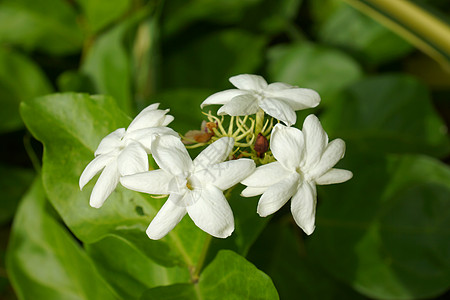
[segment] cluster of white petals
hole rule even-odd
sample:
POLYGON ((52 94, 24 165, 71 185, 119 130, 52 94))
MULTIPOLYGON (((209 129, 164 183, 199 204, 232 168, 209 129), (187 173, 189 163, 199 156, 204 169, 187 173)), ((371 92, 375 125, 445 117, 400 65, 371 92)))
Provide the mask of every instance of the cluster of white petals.
POLYGON ((163 237, 179 223, 187 213, 196 225, 204 231, 215 237, 226 238, 234 231, 234 219, 232 211, 224 195, 223 191, 235 185, 252 173, 256 167, 254 161, 249 159, 243 159, 224 161, 229 155, 234 145, 234 139, 226 137, 222 138, 207 147, 192 161, 184 145, 179 139, 172 136, 159 136, 152 141, 153 156, 160 169, 122 177, 120 181, 123 186, 129 189, 150 194, 169 194, 169 198, 150 224, 146 232, 151 239, 159 239, 163 237))
POLYGON ((86 167, 80 177, 79 182, 80 190, 98 173, 102 171, 92 191, 90 198, 90 206, 97 208, 101 207, 105 201, 116 187, 121 176, 148 171, 148 154, 151 153, 151 144, 152 140, 155 135, 168 135, 179 136, 176 132, 166 126, 174 120, 173 116, 167 114, 169 110, 162 110, 158 109, 159 103, 147 106, 131 123, 127 129, 123 128, 119 128, 105 137, 100 143, 95 153, 95 158, 86 167))
POLYGON ((238 89, 230 89, 216 93, 208 97, 201 105, 202 109, 205 105, 216 104, 224 104, 218 111, 219 116, 225 114, 232 116, 240 116, 256 114, 261 109, 270 116, 281 121, 290 126, 296 122, 296 115, 294 111, 315 107, 320 103, 320 97, 318 93, 311 89, 301 88, 284 83, 279 82, 268 84, 264 78, 258 75, 244 74, 235 76, 228 79, 238 89))
POLYGON ((295 221, 308 235, 314 231, 315 225, 316 195, 316 184, 321 185, 345 182, 352 177, 352 172, 345 170, 333 168, 336 163, 345 155, 345 144, 343 140, 336 139, 328 143, 328 137, 316 116, 310 114, 304 121, 302 132, 298 129, 277 124, 272 130, 270 148, 277 161, 258 167, 253 174, 241 182, 247 186, 242 192, 242 196, 250 197, 262 194, 258 204, 257 211, 260 216, 265 217, 277 211, 291 198, 291 211, 295 221))

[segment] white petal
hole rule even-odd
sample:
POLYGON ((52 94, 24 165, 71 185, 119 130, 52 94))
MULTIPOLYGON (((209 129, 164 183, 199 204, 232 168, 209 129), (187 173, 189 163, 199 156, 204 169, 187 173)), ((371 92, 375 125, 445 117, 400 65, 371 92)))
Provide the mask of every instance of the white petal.
POLYGON ((82 173, 80 177, 79 182, 80 190, 82 190, 85 185, 99 172, 108 164, 117 157, 115 154, 106 154, 102 155, 99 155, 90 162, 86 167, 82 173))
POLYGON ((206 148, 195 158, 193 162, 195 167, 195 169, 199 170, 207 167, 224 161, 229 155, 234 145, 234 139, 230 137, 223 137, 213 143, 206 148))
POLYGON ((186 208, 183 206, 177 205, 178 200, 173 201, 175 197, 179 198, 181 195, 170 195, 168 199, 157 214, 148 227, 146 231, 147 234, 150 239, 156 240, 160 239, 166 235, 179 223, 186 213, 186 208))
POLYGON ((315 107, 319 105, 321 99, 318 93, 312 89, 300 88, 290 88, 288 89, 284 89, 277 91, 271 93, 272 97, 279 99, 281 99, 285 102, 289 104, 294 110, 302 110, 307 108, 311 108, 315 107))
POLYGON ((293 125, 296 121, 296 116, 295 112, 291 106, 283 101, 273 98, 267 98, 259 101, 259 106, 269 115, 283 122, 289 126, 293 125))
POLYGON ((308 174, 311 178, 315 179, 321 176, 329 170, 344 156, 345 150, 345 142, 340 139, 335 139, 328 144, 320 159, 320 160, 314 168, 309 170, 308 174))
POLYGON ((91 194, 90 199, 90 205, 93 207, 98 208, 102 206, 105 201, 114 190, 118 184, 120 175, 117 168, 117 163, 114 159, 111 163, 106 166, 101 174, 94 187, 91 194))
POLYGON ((272 130, 271 137, 270 148, 275 158, 286 168, 290 170, 298 167, 304 155, 304 140, 303 133, 299 129, 292 127, 287 127, 280 124, 276 124, 272 130))
POLYGON ((316 184, 320 185, 333 184, 345 182, 353 177, 353 173, 351 171, 340 169, 331 168, 331 169, 321 176, 315 180, 316 184))
POLYGON ((305 165, 309 168, 315 166, 319 160, 322 155, 324 150, 327 145, 328 141, 328 137, 326 133, 321 126, 320 122, 316 116, 311 114, 306 118, 304 122, 302 131, 304 136, 306 148, 305 155, 306 160, 305 165))
POLYGON ((142 111, 131 123, 127 129, 127 132, 131 132, 139 129, 153 127, 157 127, 162 126, 165 120, 166 115, 169 111, 168 109, 164 110, 149 110, 145 109, 147 110, 142 111))
POLYGON ((250 94, 244 94, 235 97, 220 108, 217 113, 219 115, 224 115, 226 114, 232 116, 241 116, 255 114, 259 109, 257 100, 254 95, 250 94))
POLYGON ((95 152, 95 156, 102 155, 100 154, 105 154, 117 149, 120 145, 121 143, 121 139, 124 137, 125 133, 125 128, 119 128, 105 137, 106 138, 103 138, 95 152))
POLYGON ((263 77, 258 75, 246 74, 242 74, 240 75, 234 76, 229 79, 230 82, 236 87, 240 89, 245 90, 260 91, 264 89, 268 86, 267 83, 263 77))
POLYGON ((174 119, 175 118, 171 115, 166 115, 161 125, 162 126, 166 126, 170 124, 174 119))
POLYGON ((145 128, 136 130, 131 132, 127 132, 126 139, 127 141, 132 140, 139 142, 143 146, 147 153, 151 153, 151 144, 153 140, 156 135, 172 135, 179 138, 179 135, 173 129, 166 127, 155 127, 151 128, 145 128))
POLYGON ((235 185, 245 178, 253 172, 255 168, 255 164, 253 160, 249 159, 240 159, 236 160, 228 161, 213 165, 207 168, 195 173, 198 179, 205 184, 211 184, 223 191, 235 185))
POLYGON ((169 193, 169 182, 173 179, 173 175, 172 175, 161 169, 152 171, 146 172, 121 177, 120 181, 123 186, 131 190, 151 194, 156 194, 161 195, 169 193))
POLYGON ((278 82, 273 83, 269 84, 267 88, 266 89, 266 93, 270 93, 272 92, 281 90, 294 88, 295 87, 286 83, 278 82))
POLYGON ((138 142, 133 142, 124 148, 118 157, 118 168, 120 175, 124 176, 144 172, 149 170, 148 159, 148 155, 143 147, 138 142))
POLYGON ((290 175, 281 181, 269 187, 263 194, 260 199, 258 203, 257 212, 261 217, 265 217, 277 211, 296 193, 300 178, 299 174, 295 172, 290 174, 290 175))
POLYGON ((192 165, 192 161, 185 147, 179 138, 177 138, 171 135, 165 135, 163 136, 156 136, 151 145, 152 153, 154 159, 160 168, 174 175, 177 175, 189 171, 192 165))
POLYGON ((288 176, 292 172, 289 171, 278 162, 273 162, 268 164, 260 166, 250 175, 248 177, 241 181, 241 183, 247 186, 257 188, 270 186, 288 176))
POLYGON ((267 189, 267 187, 247 187, 241 192, 241 196, 246 197, 251 197, 263 194, 267 189))
POLYGON ((233 98, 240 95, 246 94, 247 92, 239 90, 240 89, 230 89, 224 91, 218 92, 210 96, 204 100, 201 104, 201 106, 202 110, 204 106, 214 104, 225 104, 227 103, 233 98))
POLYGON ((199 199, 194 204, 187 207, 188 214, 196 225, 201 229, 214 237, 223 238, 229 237, 234 230, 234 220, 232 211, 227 201, 222 192, 217 188, 213 186, 209 186, 208 188, 197 191, 199 199))
POLYGON ((316 195, 316 190, 315 185, 305 181, 301 186, 296 194, 292 197, 291 204, 291 211, 293 216, 296 223, 306 234, 311 235, 315 228, 316 195))

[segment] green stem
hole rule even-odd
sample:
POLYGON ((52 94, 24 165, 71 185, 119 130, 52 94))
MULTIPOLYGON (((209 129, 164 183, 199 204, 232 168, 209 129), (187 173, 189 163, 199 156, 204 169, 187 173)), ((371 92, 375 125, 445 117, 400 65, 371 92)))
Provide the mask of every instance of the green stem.
POLYGON ((198 281, 200 273, 202 269, 205 262, 206 257, 209 249, 210 244, 212 240, 212 236, 210 235, 208 235, 205 241, 198 261, 193 273, 191 277, 191 281, 194 283, 196 283, 198 281))
POLYGON ((264 112, 261 108, 256 114, 255 134, 256 137, 261 131, 263 127, 264 123, 264 112))

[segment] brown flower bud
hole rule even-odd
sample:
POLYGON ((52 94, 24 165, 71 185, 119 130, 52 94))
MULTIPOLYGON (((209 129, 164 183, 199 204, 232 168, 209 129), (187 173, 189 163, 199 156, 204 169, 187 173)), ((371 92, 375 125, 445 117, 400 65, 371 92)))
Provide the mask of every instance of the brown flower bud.
POLYGON ((269 143, 266 137, 259 133, 256 139, 254 147, 255 151, 256 151, 259 158, 263 158, 269 147, 269 143))

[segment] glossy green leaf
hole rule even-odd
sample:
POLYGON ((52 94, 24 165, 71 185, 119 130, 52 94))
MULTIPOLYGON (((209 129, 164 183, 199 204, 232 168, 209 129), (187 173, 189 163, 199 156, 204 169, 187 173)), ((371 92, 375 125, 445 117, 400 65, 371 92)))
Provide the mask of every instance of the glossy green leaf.
POLYGON ((293 221, 289 209, 286 209, 286 216, 273 221, 266 228, 249 253, 248 259, 254 263, 271 277, 280 295, 280 299, 295 299, 299 298, 323 300, 330 299, 365 299, 365 297, 357 293, 349 287, 335 279, 327 273, 321 265, 312 260, 311 256, 305 248, 305 236, 302 231, 293 221))
POLYGON ((316 90, 321 96, 322 100, 321 105, 331 104, 338 93, 361 77, 362 71, 358 63, 345 53, 335 49, 308 43, 297 43, 293 44, 276 46, 270 49, 268 69, 269 78, 271 82, 284 82, 306 88, 310 88, 316 90))
POLYGON ((219 299, 223 300, 230 299, 269 299, 267 300, 279 299, 277 292, 270 278, 265 274, 244 258, 229 250, 222 250, 217 255, 215 259, 203 270, 197 284, 181 284, 154 288, 149 290, 144 293, 141 299, 163 300, 174 299, 184 300, 203 299, 219 299))
POLYGON ((327 44, 347 49, 351 52, 355 53, 360 59, 372 64, 378 64, 387 62, 402 56, 413 50, 412 46, 402 38, 374 20, 346 4, 343 3, 326 21, 320 28, 318 33, 320 40, 327 44))
POLYGON ((145 11, 141 11, 136 15, 117 25, 98 37, 93 44, 81 68, 82 73, 88 75, 92 81, 96 89, 97 93, 109 95, 116 99, 119 107, 127 113, 131 113, 133 110, 131 83, 131 71, 130 54, 128 50, 125 46, 125 40, 126 34, 145 16, 145 11))
POLYGON ((52 92, 52 87, 42 71, 34 62, 25 56, 11 50, 5 49, 0 47, 0 103, 2 108, 0 111, 0 132, 16 130, 22 127, 23 125, 19 112, 19 103, 23 101, 47 94, 52 92))
POLYGON ((22 116, 28 128, 36 138, 44 144, 43 171, 43 183, 50 200, 67 225, 79 239, 86 243, 93 243, 110 234, 116 234, 126 239, 148 256, 159 263, 170 266, 177 264, 191 266, 195 265, 202 247, 206 234, 196 227, 187 216, 168 236, 158 241, 150 240, 145 233, 146 228, 162 204, 163 199, 154 199, 149 196, 126 190, 119 185, 101 208, 96 209, 89 206, 89 197, 95 182, 95 177, 81 192, 78 185, 79 177, 85 167, 94 157, 93 153, 104 136, 118 128, 128 126, 130 120, 117 106, 114 100, 108 97, 68 93, 39 98, 22 104, 21 109, 22 116))
POLYGON ((34 178, 34 174, 33 170, 29 169, 14 167, 0 164, 0 191, 2 191, 2 198, 0 202, 0 224, 4 223, 11 220, 15 212, 17 206, 22 196, 26 191, 34 178))
POLYGON ((83 40, 83 35, 77 21, 77 17, 75 11, 68 1, 60 0, 42 0, 38 1, 30 0, 5 0, 0 3, 0 43, 5 43, 17 45, 29 50, 39 50, 55 55, 71 54, 77 52, 81 48, 83 40))
POLYGON ((431 104, 429 92, 425 86, 413 78, 405 75, 385 75, 370 78, 359 81, 350 87, 346 93, 331 107, 321 119, 330 136, 334 136, 342 138, 352 146, 364 151, 378 153, 382 152, 397 153, 425 153, 441 157, 450 152, 450 143, 447 133, 447 128, 431 104))
POLYGON ((131 0, 114 0, 110 1, 94 0, 77 0, 81 7, 84 13, 89 28, 92 32, 96 32, 100 30, 114 21, 124 14, 130 5, 131 0))
POLYGON ((230 29, 206 34, 197 39, 191 39, 178 46, 173 46, 164 52, 165 66, 163 69, 163 87, 168 88, 206 88, 210 89, 231 88, 227 80, 229 77, 243 73, 254 73, 263 62, 263 52, 267 38, 241 30, 236 30, 230 29))
POLYGON ((150 288, 162 285, 167 285, 184 282, 189 282, 189 272, 187 268, 182 268, 176 267, 170 268, 166 268, 155 263, 142 253, 136 249, 134 245, 125 239, 115 236, 108 236, 95 243, 86 245, 86 249, 103 278, 108 281, 111 285, 123 299, 138 299, 143 292, 150 288))
POLYGON ((450 223, 450 167, 428 157, 408 155, 383 157, 370 155, 353 155, 352 160, 347 159, 344 166, 354 172, 354 178, 345 184, 320 188, 320 198, 317 214, 317 226, 315 232, 308 241, 308 250, 319 263, 334 275, 370 297, 384 299, 403 299, 430 298, 441 294, 450 287, 450 263, 448 259, 450 251, 450 234, 448 230, 450 223))
POLYGON ((44 190, 40 179, 37 179, 19 207, 14 223, 7 255, 7 270, 19 299, 118 299, 107 284, 100 277, 86 254, 77 242, 64 227, 49 212, 44 190))

